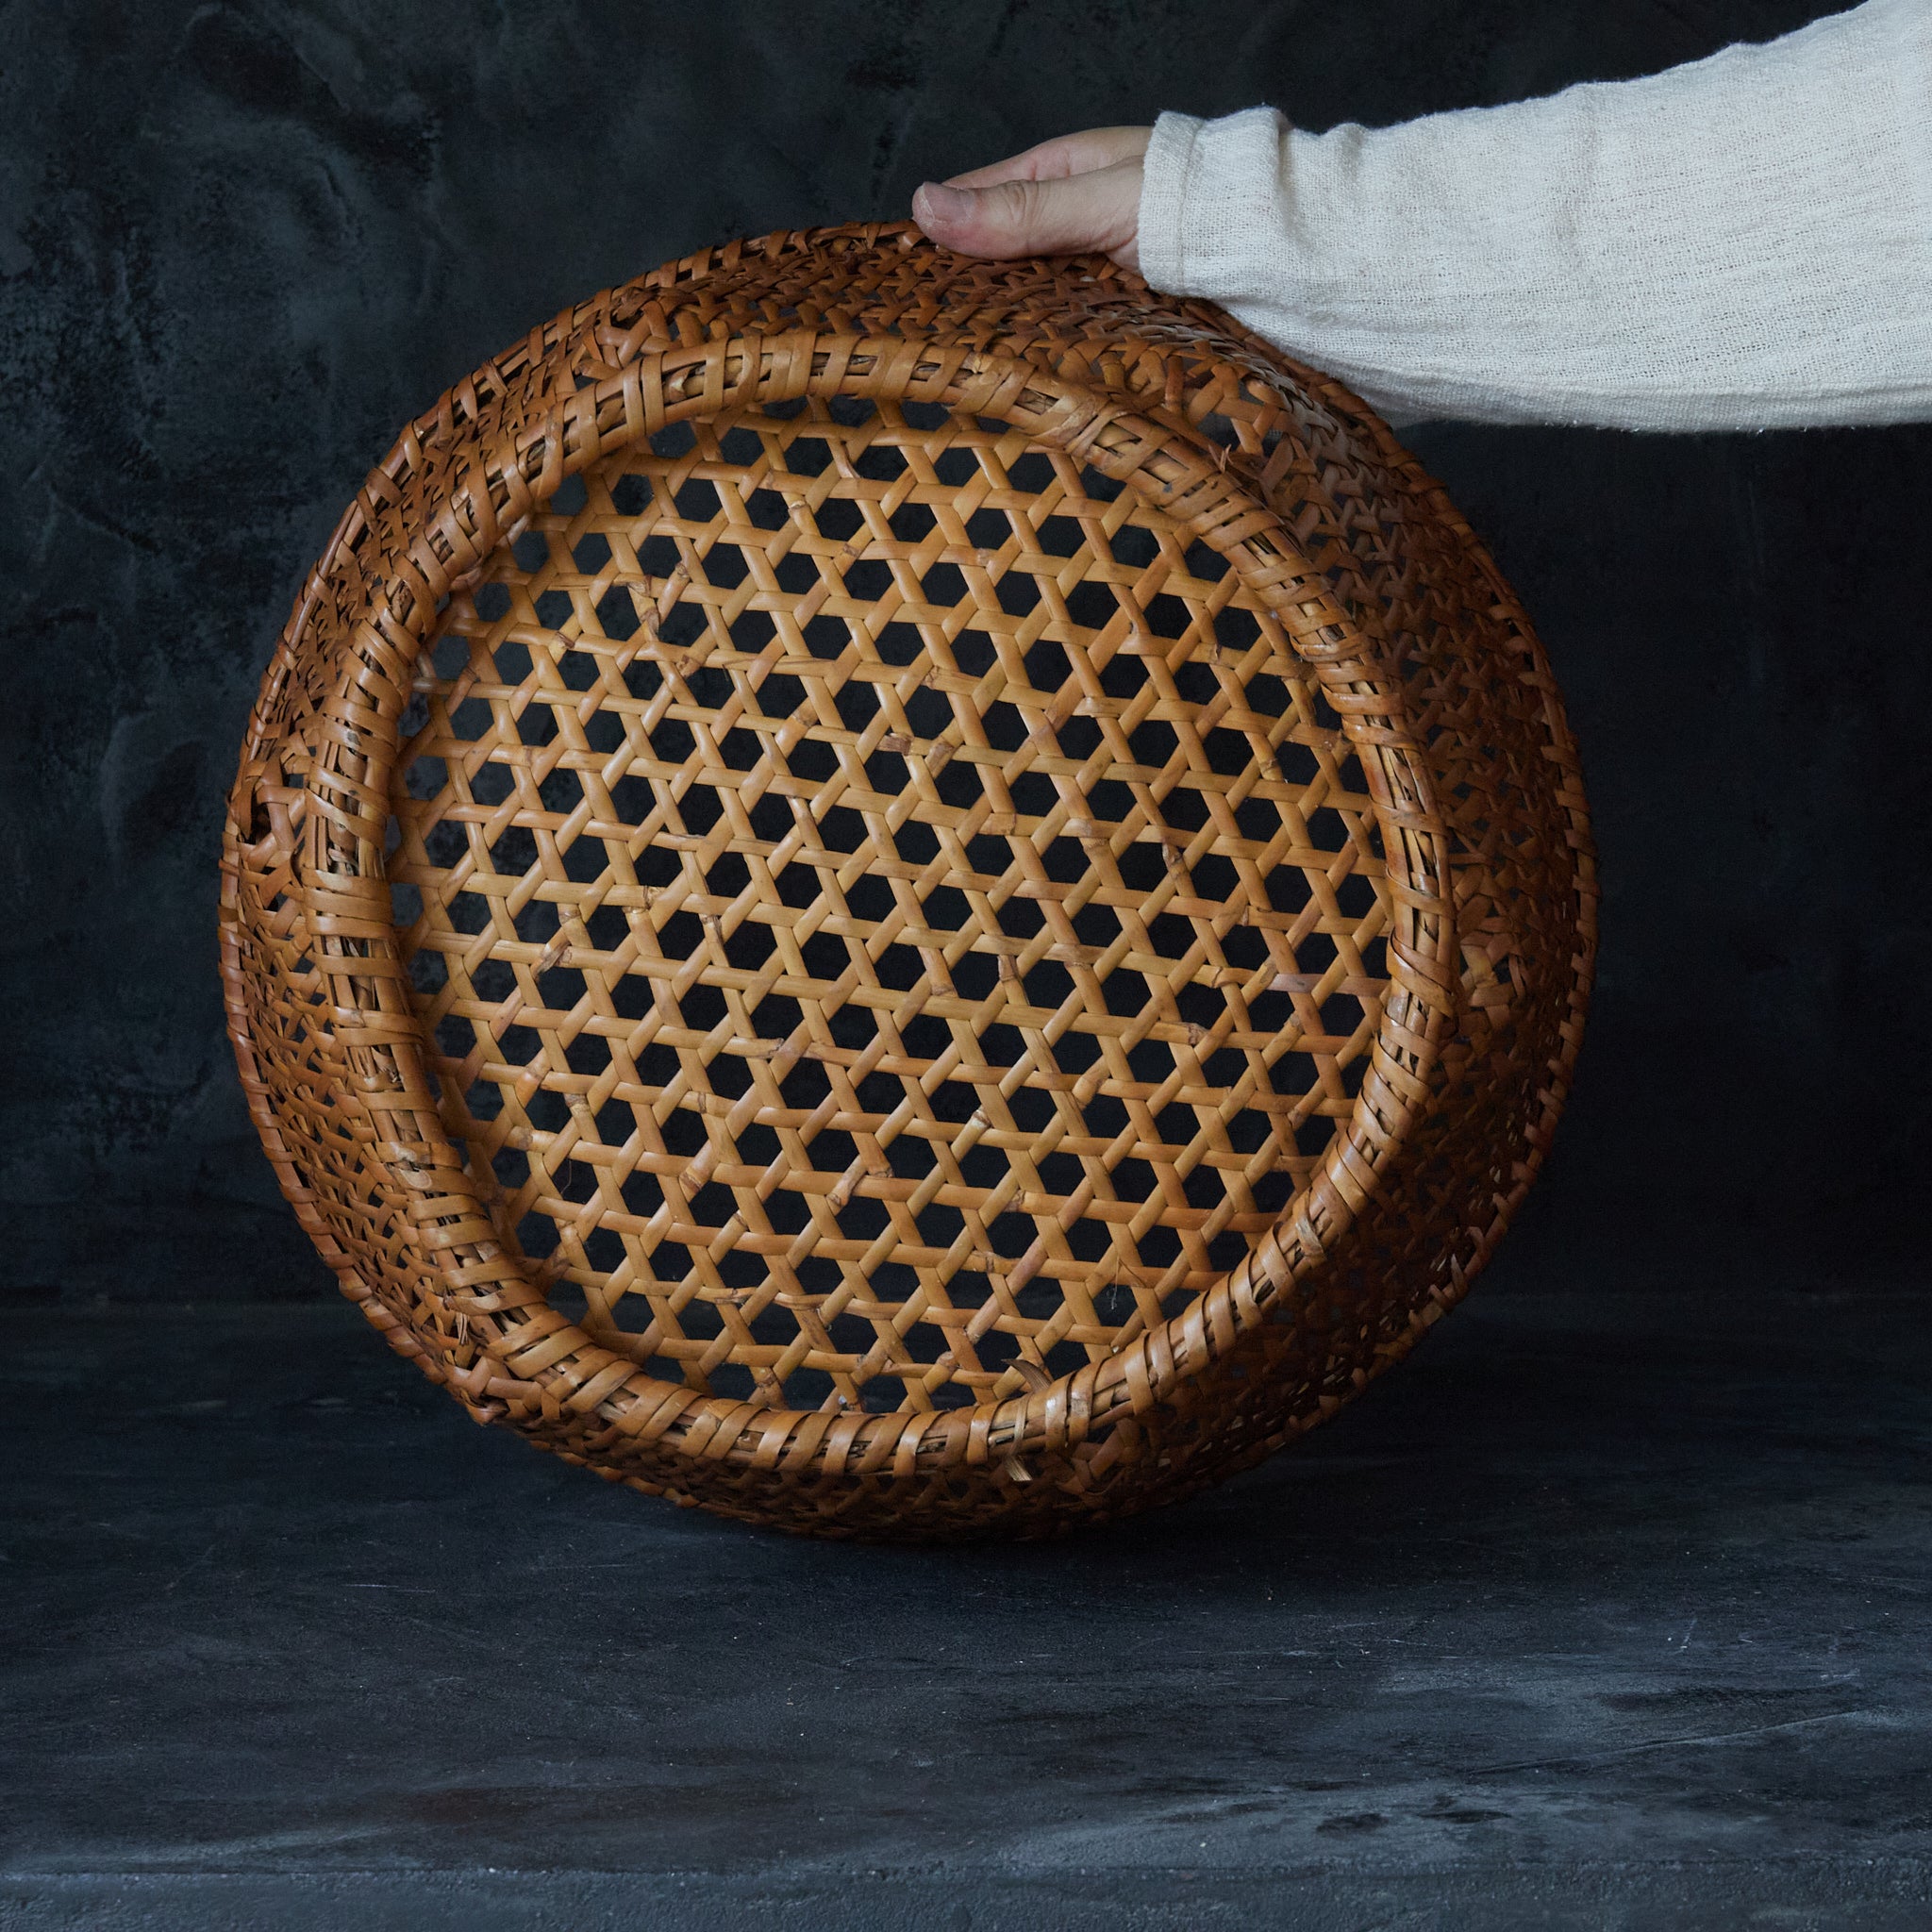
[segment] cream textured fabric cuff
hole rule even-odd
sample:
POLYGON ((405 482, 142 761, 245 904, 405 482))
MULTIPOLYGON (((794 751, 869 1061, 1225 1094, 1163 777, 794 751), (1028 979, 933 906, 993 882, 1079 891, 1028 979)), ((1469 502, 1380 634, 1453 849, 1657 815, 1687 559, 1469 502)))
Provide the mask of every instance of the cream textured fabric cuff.
POLYGON ((1257 236, 1286 237, 1290 220, 1278 172, 1286 124, 1274 108, 1257 108, 1210 123, 1180 113, 1163 112, 1156 124, 1145 157, 1138 238, 1142 273, 1153 286, 1167 291, 1221 299, 1224 293, 1252 297, 1251 264, 1257 236))

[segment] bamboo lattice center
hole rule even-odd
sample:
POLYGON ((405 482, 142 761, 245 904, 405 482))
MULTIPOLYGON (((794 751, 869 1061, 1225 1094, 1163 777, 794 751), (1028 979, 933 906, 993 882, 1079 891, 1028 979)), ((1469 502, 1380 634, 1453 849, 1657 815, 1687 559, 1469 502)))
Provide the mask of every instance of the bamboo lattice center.
POLYGON ((560 1309, 654 1373, 712 1394, 795 1407, 948 1407, 1022 1393, 1128 1344, 1225 1275, 1280 1215, 1353 1103, 1386 986, 1381 847, 1359 764, 1288 641, 1220 558, 1118 485, 1004 426, 922 405, 835 400, 725 412, 640 442, 576 477, 447 609, 423 661, 398 768, 391 890, 450 1131, 560 1309))

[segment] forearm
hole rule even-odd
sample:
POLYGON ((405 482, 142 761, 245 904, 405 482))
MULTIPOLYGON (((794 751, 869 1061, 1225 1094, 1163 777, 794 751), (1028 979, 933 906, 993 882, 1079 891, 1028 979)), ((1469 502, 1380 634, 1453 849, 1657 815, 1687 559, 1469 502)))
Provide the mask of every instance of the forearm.
POLYGON ((1141 269, 1158 288, 1214 299, 1281 347, 1337 375, 1397 419, 1572 422, 1662 430, 1866 423, 1932 417, 1932 8, 1911 0, 1878 0, 1764 46, 1741 46, 1643 80, 1578 87, 1546 99, 1429 117, 1381 131, 1346 125, 1310 136, 1264 108, 1208 123, 1163 115, 1147 154, 1139 234, 1141 269))

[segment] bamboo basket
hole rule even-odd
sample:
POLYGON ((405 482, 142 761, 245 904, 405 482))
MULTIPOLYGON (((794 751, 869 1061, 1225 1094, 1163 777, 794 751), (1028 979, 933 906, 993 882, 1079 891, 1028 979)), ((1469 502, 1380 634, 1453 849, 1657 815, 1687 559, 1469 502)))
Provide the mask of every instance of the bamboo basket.
POLYGON ((390 1343, 470 1409, 615 1481, 724 1514, 837 1537, 1041 1536, 1165 1502, 1255 1461, 1350 1399, 1465 1293, 1536 1174, 1566 1094, 1591 983, 1595 896, 1586 808, 1558 692, 1524 613, 1446 496, 1360 401, 1205 305, 1160 296, 1103 258, 989 264, 947 255, 905 227, 782 234, 699 254, 585 302, 467 378, 408 427, 357 496, 296 602, 249 724, 225 830, 221 935, 228 1017, 248 1103, 283 1189, 345 1291, 390 1343))

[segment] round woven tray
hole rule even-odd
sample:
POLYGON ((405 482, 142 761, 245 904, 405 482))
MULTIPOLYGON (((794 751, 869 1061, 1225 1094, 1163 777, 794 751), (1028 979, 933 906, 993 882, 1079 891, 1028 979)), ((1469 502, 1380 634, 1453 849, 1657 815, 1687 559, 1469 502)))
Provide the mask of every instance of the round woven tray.
POLYGON ((229 1020, 250 1107, 284 1190, 346 1292, 395 1347, 484 1419, 645 1491, 823 1535, 1040 1534, 1165 1501, 1254 1460, 1343 1403, 1466 1291, 1537 1170, 1566 1092, 1591 974, 1594 892, 1584 798, 1550 668, 1512 594, 1443 494, 1358 400, 1205 306, 1160 297, 1103 259, 987 264, 944 255, 908 229, 866 226, 775 236, 701 254, 592 299, 475 374, 408 428, 352 505, 295 606, 251 719, 225 831, 222 935, 229 1020))

